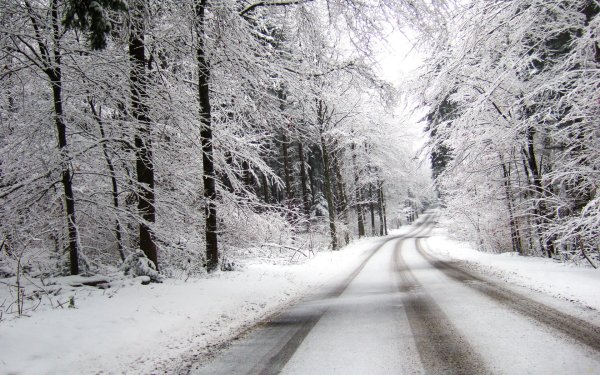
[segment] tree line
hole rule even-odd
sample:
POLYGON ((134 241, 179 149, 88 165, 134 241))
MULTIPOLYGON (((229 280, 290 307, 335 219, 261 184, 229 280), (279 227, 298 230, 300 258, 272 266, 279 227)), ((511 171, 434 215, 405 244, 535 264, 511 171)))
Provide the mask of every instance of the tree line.
POLYGON ((456 229, 475 241, 480 249, 497 252, 511 250, 520 254, 550 257, 566 261, 580 261, 597 266, 600 259, 598 236, 600 215, 598 191, 599 182, 600 140, 598 131, 600 52, 598 31, 600 4, 593 0, 547 1, 525 0, 507 2, 474 0, 458 8, 449 22, 447 32, 436 39, 437 47, 429 59, 419 82, 421 103, 428 105, 427 123, 431 137, 432 163, 438 191, 448 209, 456 220, 456 229))
POLYGON ((334 251, 357 235, 385 235, 403 206, 408 187, 424 192, 412 200, 422 204, 427 194, 421 187, 426 179, 407 178, 415 164, 390 136, 398 132, 398 121, 391 118, 388 109, 395 100, 394 89, 375 75, 370 38, 381 33, 383 22, 397 21, 413 9, 401 0, 369 5, 351 2, 282 2, 110 0, 89 1, 45 0, 1 0, 0 39, 0 237, 0 264, 4 273, 16 266, 44 274, 74 274, 103 272, 133 256, 147 257, 152 267, 164 273, 214 271, 222 264, 228 249, 248 248, 275 241, 294 248, 307 234, 323 234, 334 251))

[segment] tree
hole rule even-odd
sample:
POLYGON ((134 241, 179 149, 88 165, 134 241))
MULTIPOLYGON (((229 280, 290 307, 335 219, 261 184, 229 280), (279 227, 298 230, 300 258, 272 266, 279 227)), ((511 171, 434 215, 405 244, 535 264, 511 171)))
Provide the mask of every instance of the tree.
POLYGON ((142 0, 131 2, 130 11, 130 25, 128 45, 130 64, 130 80, 131 114, 137 125, 137 130, 134 139, 136 154, 136 173, 139 192, 137 205, 140 217, 139 228, 139 246, 149 260, 158 268, 158 252, 151 226, 156 222, 154 167, 152 137, 152 121, 149 115, 147 85, 147 74, 146 70, 147 64, 145 42, 145 14, 148 5, 142 0))
MULTIPOLYGON (((36 69, 46 77, 49 88, 52 94, 52 116, 56 132, 57 145, 59 152, 58 168, 60 169, 61 181, 64 197, 64 210, 66 226, 68 235, 69 269, 72 275, 80 274, 80 261, 79 236, 76 215, 76 203, 73 186, 72 153, 69 147, 67 116, 63 105, 64 101, 63 86, 63 49, 62 45, 64 34, 62 27, 59 1, 55 0, 48 3, 46 8, 36 8, 28 0, 23 3, 23 12, 19 14, 13 7, 7 7, 8 14, 14 17, 11 21, 15 22, 19 18, 26 20, 29 33, 24 36, 20 36, 17 31, 9 30, 4 33, 4 41, 5 50, 21 65, 21 60, 27 68, 36 69)), ((25 186, 17 183, 9 186, 3 197, 16 193, 25 186)))
POLYGON ((509 3, 473 1, 455 14, 457 39, 440 43, 441 48, 431 60, 426 81, 430 86, 423 101, 433 108, 429 121, 437 152, 443 147, 452 151, 453 158, 437 177, 446 201, 454 211, 464 210, 466 196, 476 201, 485 196, 504 202, 503 206, 483 214, 480 209, 467 216, 486 247, 500 251, 509 247, 518 252, 556 257, 579 252, 587 254, 596 240, 579 241, 577 236, 562 236, 566 216, 572 217, 571 225, 581 221, 580 209, 593 199, 591 185, 579 184, 592 176, 567 161, 574 157, 588 166, 591 144, 582 145, 579 140, 588 139, 588 131, 579 132, 580 126, 587 127, 590 107, 574 105, 573 99, 594 102, 581 78, 585 77, 586 82, 595 81, 594 69, 598 62, 596 56, 597 44, 584 37, 595 20, 598 7, 587 1, 572 2, 523 0, 509 3), (496 241, 505 231, 510 232, 512 247, 496 241), (585 56, 574 51, 583 45, 588 52, 585 56), (502 232, 494 222, 506 223, 502 232), (482 225, 482 215, 488 222, 482 225), (456 185, 461 180, 463 188, 456 185), (580 170, 572 174, 573 168, 580 170))
MULTIPOLYGON (((139 0, 17 2, 5 0, 2 5, 0 105, 0 230, 5 251, 0 256, 0 263, 16 261, 18 254, 44 254, 35 271, 50 275, 67 267, 82 267, 75 272, 106 272, 142 251, 166 275, 214 270, 237 249, 268 243, 297 247, 313 242, 315 233, 339 244, 365 232, 365 206, 379 207, 380 214, 372 223, 385 231, 388 213, 397 205, 391 198, 400 182, 388 173, 391 143, 385 133, 393 128, 383 112, 390 89, 374 75, 371 39, 364 36, 380 33, 384 20, 378 6, 335 1, 326 5, 319 2, 248 3, 198 0, 184 2, 139 0), (74 257, 63 263, 65 249, 74 257)), ((407 18, 413 10, 403 1, 386 1, 382 6, 407 18)))

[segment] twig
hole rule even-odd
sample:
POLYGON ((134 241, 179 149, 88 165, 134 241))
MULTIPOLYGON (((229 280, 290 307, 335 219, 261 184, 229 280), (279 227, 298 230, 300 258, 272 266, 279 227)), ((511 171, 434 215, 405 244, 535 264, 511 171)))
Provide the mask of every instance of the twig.
POLYGON ((282 248, 288 249, 301 254, 306 257, 307 257, 307 255, 299 249, 297 248, 285 245, 281 245, 273 243, 267 243, 262 246, 267 246, 276 247, 281 249, 282 248))
POLYGON ((590 264, 594 269, 598 269, 598 267, 589 257, 586 253, 584 249, 582 248, 581 250, 582 254, 585 258, 590 264))
POLYGON ((581 252, 584 257, 590 264, 594 269, 598 269, 598 266, 594 264, 594 263, 589 257, 586 253, 585 250, 582 238, 580 236, 579 238, 579 245, 581 249, 581 252))
POLYGON ((256 8, 260 7, 281 6, 296 5, 305 3, 311 0, 289 0, 285 1, 259 1, 253 4, 251 4, 244 8, 239 14, 242 16, 244 16, 256 8))

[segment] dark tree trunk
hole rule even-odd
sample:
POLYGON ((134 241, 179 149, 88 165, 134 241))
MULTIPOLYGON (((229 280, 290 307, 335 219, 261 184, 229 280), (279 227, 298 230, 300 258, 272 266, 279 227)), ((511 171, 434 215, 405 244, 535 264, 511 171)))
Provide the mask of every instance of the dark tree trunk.
POLYGON ((511 235, 513 250, 522 255, 522 251, 521 240, 518 227, 515 218, 513 207, 513 197, 510 179, 511 175, 510 169, 510 165, 507 166, 504 162, 501 154, 500 159, 503 172, 505 192, 507 207, 509 214, 509 224, 511 232, 511 235))
POLYGON ((369 184, 369 192, 368 190, 369 198, 369 207, 370 213, 371 225, 372 235, 374 236, 378 233, 376 232, 375 219, 375 214, 373 200, 373 193, 372 184, 369 184))
MULTIPOLYGON (((111 185, 112 189, 111 194, 114 208, 116 213, 118 214, 119 208, 119 192, 114 165, 110 156, 107 144, 105 143, 106 136, 101 116, 101 110, 96 110, 92 99, 89 99, 90 108, 95 119, 99 127, 100 134, 103 140, 102 145, 103 156, 104 156, 109 171, 109 175, 111 180, 111 185)), ((122 231, 120 222, 118 218, 116 218, 114 231, 117 242, 117 250, 122 261, 126 260, 122 242, 122 231)))
POLYGON ((290 167, 289 156, 289 152, 288 150, 289 146, 289 142, 288 138, 286 134, 286 130, 282 130, 281 136, 282 138, 282 142, 281 140, 283 158, 284 176, 286 200, 290 200, 294 198, 294 195, 292 189, 292 181, 290 167))
POLYGON ((356 191, 355 193, 357 202, 355 206, 356 207, 357 219, 358 232, 359 238, 364 236, 366 235, 365 226, 365 219, 364 215, 363 206, 361 202, 362 201, 361 190, 359 187, 356 187, 356 191))
POLYGON ((360 175, 356 165, 356 159, 355 146, 353 142, 351 146, 352 158, 353 170, 355 185, 355 207, 357 215, 357 219, 358 231, 359 238, 365 236, 365 229, 363 212, 362 201, 362 197, 360 185, 360 175))
POLYGON ((255 193, 254 189, 255 183, 253 175, 250 172, 250 167, 247 161, 243 160, 245 161, 242 161, 243 174, 243 178, 244 184, 246 187, 248 189, 254 193, 255 193))
POLYGON ((535 195, 534 199, 536 200, 534 208, 536 227, 537 232, 542 250, 549 259, 553 256, 552 245, 549 241, 544 242, 542 238, 541 228, 546 220, 546 208, 544 200, 544 193, 542 183, 541 173, 538 167, 538 163, 535 150, 534 140, 535 130, 533 127, 529 127, 526 134, 527 148, 524 153, 526 157, 527 165, 531 174, 531 181, 533 184, 535 195))
POLYGON ((42 40, 41 32, 34 14, 34 11, 29 2, 25 2, 36 36, 45 73, 50 80, 53 97, 54 116, 54 120, 57 132, 58 146, 60 152, 61 174, 61 180, 65 197, 66 219, 67 222, 70 274, 75 275, 79 274, 79 236, 77 226, 74 194, 73 189, 72 172, 70 164, 70 158, 67 140, 67 130, 64 118, 63 100, 62 93, 62 81, 60 41, 60 19, 58 13, 58 0, 52 0, 51 5, 53 50, 51 55, 42 40))
MULTIPOLYGON (((229 177, 226 172, 220 171, 222 172, 218 173, 217 174, 215 170, 215 174, 221 183, 224 188, 228 191, 235 194, 235 190, 231 181, 229 177)), ((233 158, 231 155, 231 153, 226 151, 224 154, 226 163, 233 171, 233 158)))
POLYGON ((322 100, 319 103, 319 111, 318 115, 319 119, 321 148, 323 161, 323 169, 325 188, 325 194, 328 205, 328 211, 330 231, 332 251, 338 249, 336 228, 335 221, 335 203, 333 197, 331 178, 331 172, 330 159, 328 150, 323 132, 324 122, 324 110, 322 100))
POLYGON ((300 161, 300 177, 302 189, 302 196, 304 212, 307 220, 310 219, 310 208, 311 206, 310 201, 309 192, 307 188, 307 183, 305 165, 305 160, 303 147, 302 142, 298 142, 298 153, 300 161))
POLYGON ((380 183, 379 181, 377 190, 378 200, 378 209, 380 225, 380 229, 379 232, 380 236, 386 235, 387 233, 385 214, 384 200, 383 193, 383 185, 381 181, 380 183))
POLYGON ((330 164, 328 152, 323 135, 321 135, 321 140, 323 159, 324 168, 325 192, 326 198, 328 205, 328 212, 330 231, 331 238, 332 250, 337 250, 338 247, 337 242, 337 236, 335 222, 335 206, 332 189, 331 183, 330 168, 330 164))
POLYGON ((137 123, 137 131, 134 139, 136 150, 136 170, 139 193, 138 194, 138 211, 141 217, 139 225, 139 246, 149 260, 153 262, 158 270, 158 254, 152 231, 150 226, 155 223, 155 207, 153 153, 152 147, 151 124, 148 105, 146 62, 145 53, 145 40, 143 13, 143 4, 136 3, 133 10, 132 21, 132 27, 129 38, 129 55, 131 64, 130 73, 132 107, 131 112, 137 123))
POLYGON ((386 204, 385 197, 383 189, 383 182, 381 185, 381 196, 383 215, 384 235, 388 235, 387 215, 386 212, 386 204))
MULTIPOLYGON (((528 254, 535 254, 536 251, 535 242, 539 244, 540 249, 543 249, 543 244, 541 238, 541 234, 537 225, 537 218, 532 215, 526 215, 526 227, 529 233, 526 237, 527 238, 528 254)), ((524 148, 521 151, 522 156, 521 161, 521 165, 524 175, 524 184, 526 187, 523 191, 524 199, 528 200, 532 196, 531 189, 532 184, 529 170, 527 164, 527 160, 528 158, 524 148)), ((535 202, 532 202, 532 209, 535 215, 536 211, 535 202)), ((515 163, 518 167, 518 163, 516 160, 515 163)))
POLYGON ((317 180, 316 176, 319 164, 322 164, 322 158, 319 154, 321 149, 315 148, 312 150, 309 149, 309 155, 308 159, 309 165, 308 175, 309 179, 311 196, 311 207, 316 202, 317 198, 316 194, 320 191, 322 192, 322 185, 317 186, 317 180))
POLYGON ((339 211, 343 216, 347 211, 347 199, 345 191, 345 187, 340 167, 339 158, 342 151, 333 156, 333 166, 335 174, 337 195, 339 200, 339 211))
POLYGON ((71 275, 75 275, 79 274, 79 255, 78 232, 76 218, 75 202, 73 190, 72 174, 70 166, 70 158, 67 146, 67 141, 66 126, 64 122, 64 114, 62 104, 62 92, 61 71, 59 66, 55 67, 53 77, 51 81, 52 86, 55 117, 55 123, 57 130, 59 148, 61 151, 61 179, 65 196, 67 223, 69 242, 69 251, 70 271, 71 275))
POLYGON ((212 138, 211 109, 209 88, 210 78, 210 66, 206 56, 205 43, 205 24, 206 20, 205 15, 208 4, 208 0, 200 0, 196 2, 195 10, 196 14, 196 34, 198 42, 196 54, 198 69, 198 90, 199 112, 201 124, 201 130, 200 132, 203 155, 203 177, 205 208, 205 230, 206 252, 206 266, 208 273, 217 269, 219 258, 217 230, 216 189, 212 138))
POLYGON ((271 197, 270 199, 269 186, 268 181, 266 176, 263 172, 261 175, 261 180, 262 188, 264 199, 266 203, 270 203, 271 197))
MULTIPOLYGON (((336 185, 337 195, 339 202, 338 206, 339 210, 338 211, 341 216, 342 220, 346 227, 348 226, 349 222, 348 218, 347 199, 343 179, 340 168, 338 159, 343 151, 340 151, 333 156, 333 168, 335 173, 336 181, 336 185)), ((344 240, 346 245, 350 243, 349 233, 346 229, 344 232, 344 240)))

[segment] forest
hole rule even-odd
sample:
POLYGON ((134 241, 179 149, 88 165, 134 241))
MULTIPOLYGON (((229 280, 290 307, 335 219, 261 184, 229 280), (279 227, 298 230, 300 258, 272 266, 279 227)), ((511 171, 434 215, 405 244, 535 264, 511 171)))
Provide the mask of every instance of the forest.
POLYGON ((415 87, 420 87, 420 101, 429 108, 428 120, 433 172, 438 190, 448 212, 452 213, 452 229, 476 243, 479 250, 499 253, 510 251, 523 255, 553 258, 565 262, 585 263, 597 268, 600 263, 600 199, 599 195, 600 139, 599 116, 600 112, 599 79, 600 48, 599 1, 520 1, 473 1, 455 15, 445 36, 436 39, 437 45, 415 87))
POLYGON ((595 0, 435 1, 353 1, 131 0, 1 0, 0 10, 0 275, 94 275, 121 270, 149 276, 153 280, 235 268, 236 256, 256 256, 272 250, 306 257, 323 245, 335 251, 359 236, 385 235, 439 197, 453 232, 476 243, 480 251, 517 253, 599 265, 598 229, 600 220, 599 177, 599 3, 595 0), (426 57, 419 73, 398 89, 379 77, 375 47, 389 34, 389 25, 410 27, 417 36, 413 46, 426 57), (427 111, 424 120, 430 140, 420 154, 429 153, 433 180, 404 136, 407 121, 394 115, 394 107, 403 100, 427 111))
POLYGON ((422 207, 430 192, 427 172, 420 170, 409 145, 397 145, 403 129, 392 114, 398 91, 376 75, 372 38, 384 34, 384 24, 406 12, 403 2, 383 4, 288 2, 107 0, 101 1, 12 1, 1 1, 0 202, 0 271, 5 278, 21 273, 39 276, 106 274, 118 269, 155 280, 235 268, 236 256, 276 251, 306 257, 325 246, 335 251, 355 237, 387 234, 387 227, 398 226, 408 210, 422 207))

